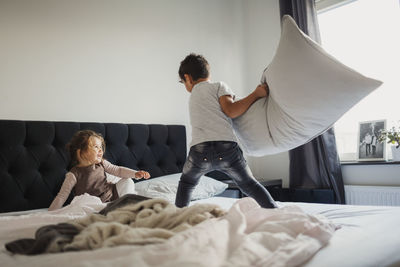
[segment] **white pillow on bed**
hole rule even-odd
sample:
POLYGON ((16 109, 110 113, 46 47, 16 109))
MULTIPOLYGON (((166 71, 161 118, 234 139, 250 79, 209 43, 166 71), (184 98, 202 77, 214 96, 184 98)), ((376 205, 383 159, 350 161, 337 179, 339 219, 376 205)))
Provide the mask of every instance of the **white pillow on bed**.
MULTIPOLYGON (((174 204, 181 173, 177 173, 175 174, 168 175, 137 182, 136 181, 135 185, 136 194, 152 198, 160 198, 165 199, 174 204)), ((228 186, 227 184, 211 178, 202 175, 198 184, 192 194, 191 200, 195 200, 209 198, 219 194, 223 192, 228 186)))
POLYGON ((346 112, 359 101, 381 85, 381 81, 368 78, 341 63, 330 55, 320 46, 302 32, 291 17, 286 15, 282 20, 282 28, 280 40, 276 53, 271 63, 264 72, 261 80, 268 83, 270 90, 270 96, 257 101, 241 116, 233 120, 235 130, 244 151, 249 155, 259 156, 277 153, 289 150, 305 143, 322 133, 330 127, 346 112))

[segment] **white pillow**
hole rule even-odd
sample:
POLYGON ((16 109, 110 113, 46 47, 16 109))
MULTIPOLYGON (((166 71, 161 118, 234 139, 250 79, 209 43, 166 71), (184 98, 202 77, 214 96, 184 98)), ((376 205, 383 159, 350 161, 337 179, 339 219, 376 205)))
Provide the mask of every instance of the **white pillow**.
MULTIPOLYGON (((136 181, 135 185, 136 194, 152 198, 160 198, 165 199, 174 204, 179 181, 182 173, 177 173, 175 174, 168 175, 137 182, 136 181)), ((211 178, 202 175, 198 184, 192 194, 191 200, 195 200, 209 198, 219 194, 223 192, 228 186, 227 184, 211 178)))
POLYGON ((263 74, 262 81, 268 83, 270 90, 270 96, 257 101, 241 116, 233 120, 235 130, 244 151, 250 155, 259 156, 277 153, 289 150, 305 143, 319 135, 329 128, 346 112, 358 102, 382 84, 382 82, 364 76, 343 64, 330 55, 318 44, 313 41, 298 28, 294 20, 286 14, 282 20, 282 30, 279 44, 274 58, 263 74))

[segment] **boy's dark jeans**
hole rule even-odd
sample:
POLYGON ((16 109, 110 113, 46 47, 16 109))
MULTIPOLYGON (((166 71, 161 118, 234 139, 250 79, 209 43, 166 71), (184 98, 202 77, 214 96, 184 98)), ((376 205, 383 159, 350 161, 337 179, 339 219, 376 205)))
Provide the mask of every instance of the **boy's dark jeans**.
POLYGON ((243 156, 242 151, 236 142, 222 141, 211 141, 198 144, 191 147, 183 169, 178 188, 175 203, 177 207, 183 207, 189 204, 193 190, 198 183, 201 176, 211 171, 216 170, 223 172, 229 176, 247 196, 254 198, 263 208, 276 208, 277 206, 267 190, 255 179, 243 156))

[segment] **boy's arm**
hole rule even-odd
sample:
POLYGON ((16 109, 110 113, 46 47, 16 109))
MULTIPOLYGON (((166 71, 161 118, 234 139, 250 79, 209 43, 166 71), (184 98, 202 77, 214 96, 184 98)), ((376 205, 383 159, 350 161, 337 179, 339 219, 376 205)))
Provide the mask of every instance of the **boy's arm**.
POLYGON ((121 178, 143 178, 147 179, 151 176, 146 172, 142 171, 136 171, 132 169, 120 166, 114 165, 107 161, 108 160, 103 160, 103 165, 106 172, 121 178))
POLYGON ((51 204, 48 210, 50 211, 55 210, 61 208, 67 199, 72 190, 76 183, 76 178, 74 174, 70 172, 67 172, 65 179, 59 192, 56 197, 51 204))
POLYGON ((233 97, 230 95, 225 95, 220 97, 219 100, 220 105, 222 110, 228 117, 233 118, 239 117, 241 115, 257 100, 260 98, 265 97, 268 95, 268 85, 266 84, 259 84, 256 89, 246 97, 237 101, 234 101, 233 97))

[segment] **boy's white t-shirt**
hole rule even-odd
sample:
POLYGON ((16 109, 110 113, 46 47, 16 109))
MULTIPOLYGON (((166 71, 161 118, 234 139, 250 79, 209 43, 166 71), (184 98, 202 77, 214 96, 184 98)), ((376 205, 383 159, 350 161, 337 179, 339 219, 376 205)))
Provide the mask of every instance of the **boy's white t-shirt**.
POLYGON ((192 90, 189 101, 189 110, 192 129, 192 138, 190 146, 191 146, 208 141, 232 141, 237 142, 236 136, 232 127, 232 119, 225 115, 221 108, 219 101, 219 98, 224 95, 230 95, 235 98, 234 94, 231 90, 225 83, 221 82, 213 83, 209 81, 204 81, 195 85, 192 90))

